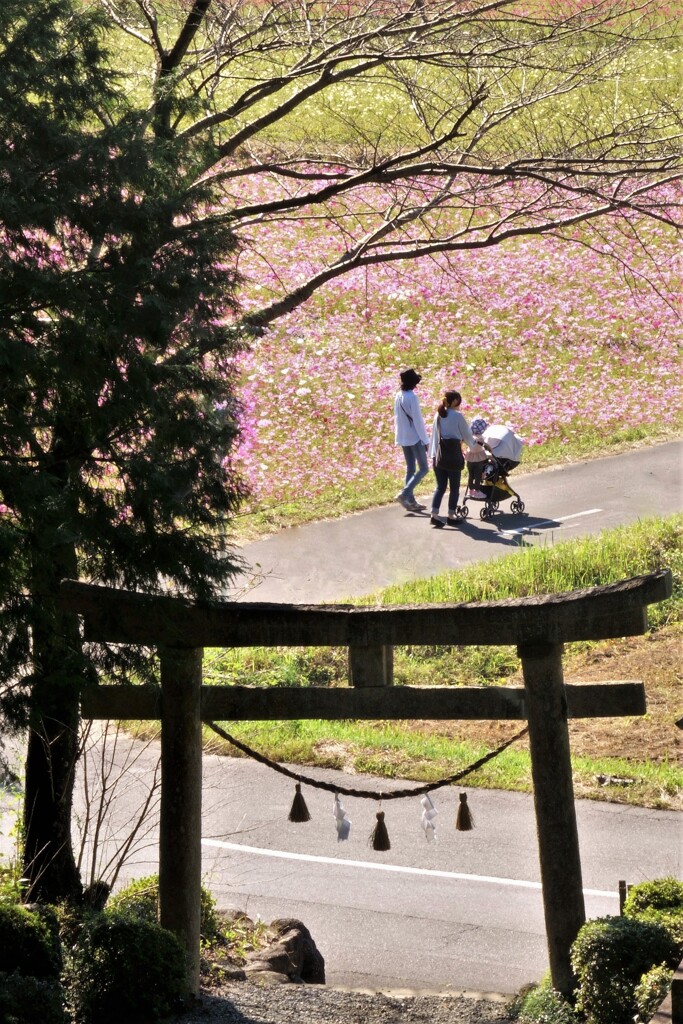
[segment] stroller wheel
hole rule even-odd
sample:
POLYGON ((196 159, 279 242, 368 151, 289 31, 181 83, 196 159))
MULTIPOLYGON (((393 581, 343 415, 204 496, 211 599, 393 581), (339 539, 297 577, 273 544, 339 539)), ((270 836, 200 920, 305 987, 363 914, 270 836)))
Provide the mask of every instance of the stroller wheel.
POLYGON ((490 509, 491 513, 498 511, 499 507, 499 502, 497 501, 492 501, 490 505, 490 509))
POLYGON ((463 504, 462 506, 458 506, 456 510, 456 515, 460 518, 466 519, 469 514, 469 510, 467 505, 463 504))
POLYGON ((485 506, 480 509, 480 520, 487 520, 492 515, 488 507, 489 506, 485 506))
POLYGON ((525 508, 524 502, 520 500, 514 500, 511 504, 511 511, 514 513, 522 513, 525 508))

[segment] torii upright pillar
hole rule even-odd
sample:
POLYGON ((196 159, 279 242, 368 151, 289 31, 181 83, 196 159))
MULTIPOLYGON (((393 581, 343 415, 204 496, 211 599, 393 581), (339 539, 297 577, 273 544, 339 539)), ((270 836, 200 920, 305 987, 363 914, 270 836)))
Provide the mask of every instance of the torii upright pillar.
POLYGON ((533 785, 549 964, 554 988, 568 997, 576 986, 570 960, 570 948, 585 920, 581 865, 573 787, 567 714, 568 710, 562 668, 562 643, 519 646, 518 650, 522 663, 529 736, 533 785))
POLYGON ((202 749, 201 695, 202 673, 202 650, 165 647, 159 649, 161 674, 161 792, 159 858, 159 905, 161 926, 175 933, 183 944, 187 954, 187 997, 198 995, 200 979, 201 884, 202 749))

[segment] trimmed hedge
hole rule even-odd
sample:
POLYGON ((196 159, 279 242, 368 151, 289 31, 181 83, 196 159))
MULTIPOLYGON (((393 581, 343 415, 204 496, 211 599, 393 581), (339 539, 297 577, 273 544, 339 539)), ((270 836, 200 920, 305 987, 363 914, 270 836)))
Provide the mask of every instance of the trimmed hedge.
POLYGON ((634 917, 645 911, 652 909, 671 911, 676 911, 683 916, 683 882, 672 876, 662 878, 635 884, 629 887, 627 898, 624 905, 624 915, 634 917))
MULTIPOLYGON (((131 914, 140 919, 153 923, 157 923, 159 875, 150 875, 133 881, 114 896, 110 897, 107 903, 107 910, 116 910, 131 914)), ((219 923, 216 911, 216 901, 210 892, 202 886, 200 903, 201 909, 201 934, 206 941, 218 937, 219 923)))
POLYGON ((0 972, 44 979, 58 978, 62 964, 61 950, 54 917, 50 917, 47 911, 41 912, 19 905, 0 905, 0 972))
POLYGON ((576 1009, 585 1015, 588 1024, 632 1024, 634 1016, 639 1012, 636 990, 643 978, 652 968, 662 965, 674 968, 678 959, 677 944, 667 930, 659 924, 628 917, 607 917, 589 921, 582 927, 572 947, 571 958, 572 966, 577 978, 576 1009))
POLYGON ((683 883, 671 875, 663 878, 644 882, 631 886, 624 907, 624 914, 630 917, 659 924, 667 929, 678 946, 678 954, 679 960, 683 955, 683 883))
POLYGON ((91 915, 85 919, 69 958, 66 976, 69 1007, 75 1024, 150 1024, 180 1009, 186 989, 186 961, 183 946, 173 934, 157 925, 125 913, 107 911, 91 915))

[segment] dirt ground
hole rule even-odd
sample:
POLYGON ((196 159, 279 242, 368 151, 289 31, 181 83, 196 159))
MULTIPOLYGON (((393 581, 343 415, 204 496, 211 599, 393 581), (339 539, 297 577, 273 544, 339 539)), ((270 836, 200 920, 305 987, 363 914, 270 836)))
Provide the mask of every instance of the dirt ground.
MULTIPOLYGON (((570 720, 571 749, 573 757, 615 758, 683 766, 683 729, 675 724, 683 718, 683 628, 676 626, 647 636, 605 641, 584 652, 564 657, 564 674, 566 683, 637 680, 645 683, 647 711, 644 716, 621 718, 570 720)), ((510 722, 460 722, 416 723, 416 728, 480 742, 493 748, 510 734, 510 722)), ((595 785, 578 779, 575 783, 576 796, 599 795, 600 783, 596 780, 595 785)), ((664 795, 661 806, 683 809, 683 793, 664 795)), ((629 799, 627 786, 621 794, 611 785, 608 799, 629 799)), ((508 685, 521 685, 521 674, 508 680, 508 685)), ((518 747, 523 748, 526 741, 521 740, 518 747)))

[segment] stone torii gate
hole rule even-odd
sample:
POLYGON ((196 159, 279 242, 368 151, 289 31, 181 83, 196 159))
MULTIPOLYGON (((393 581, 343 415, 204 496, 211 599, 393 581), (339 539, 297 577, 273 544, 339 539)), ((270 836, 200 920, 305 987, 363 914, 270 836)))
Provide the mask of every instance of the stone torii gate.
POLYGON ((159 863, 159 923, 179 935, 188 955, 187 991, 191 995, 199 992, 202 722, 251 720, 338 719, 428 720, 489 719, 527 720, 548 953, 553 987, 568 996, 575 987, 569 952, 585 917, 567 718, 628 716, 645 714, 644 683, 633 681, 565 685, 561 661, 564 642, 640 635, 647 630, 646 606, 671 595, 671 572, 664 570, 613 584, 565 593, 500 601, 421 606, 370 607, 255 603, 193 603, 179 597, 147 595, 68 581, 61 583, 61 609, 82 616, 84 640, 156 647, 160 663, 161 687, 101 685, 82 694, 82 716, 88 719, 161 720, 161 787, 159 863), (203 647, 345 646, 349 651, 349 687, 265 688, 238 686, 202 686, 203 647), (515 645, 521 661, 524 687, 392 687, 394 645, 438 645, 515 645))

